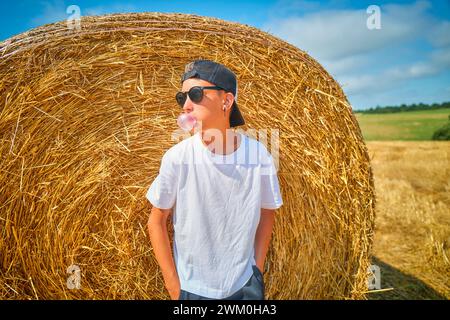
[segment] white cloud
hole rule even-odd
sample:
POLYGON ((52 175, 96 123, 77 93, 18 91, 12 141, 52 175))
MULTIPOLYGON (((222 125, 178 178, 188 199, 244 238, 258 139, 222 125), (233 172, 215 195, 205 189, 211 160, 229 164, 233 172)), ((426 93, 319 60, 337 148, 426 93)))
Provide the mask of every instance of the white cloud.
POLYGON ((435 27, 430 30, 429 35, 429 40, 436 46, 449 46, 450 44, 450 21, 442 21, 437 23, 435 27))
POLYGON ((410 81, 440 75, 450 68, 450 22, 433 17, 428 11, 432 4, 428 1, 418 1, 411 4, 389 4, 381 6, 381 29, 368 30, 366 23, 369 14, 364 10, 323 10, 296 16, 272 19, 264 26, 273 34, 304 50, 324 66, 327 71, 340 83, 351 101, 354 96, 361 102, 364 96, 371 96, 371 104, 377 104, 376 93, 386 97, 385 91, 399 90, 410 81), (429 44, 424 47, 418 48, 419 41, 420 45, 429 44))
POLYGON ((68 15, 66 13, 66 9, 67 7, 62 0, 56 0, 52 1, 45 1, 40 3, 43 7, 42 12, 38 15, 31 19, 32 26, 39 26, 45 24, 61 21, 67 19, 68 15))
POLYGON ((430 22, 425 18, 424 13, 429 6, 429 2, 418 2, 411 5, 387 5, 381 9, 381 29, 368 30, 366 23, 369 14, 364 10, 329 10, 313 13, 300 17, 290 17, 277 19, 269 22, 263 28, 270 29, 272 33, 306 51, 316 58, 321 59, 338 59, 352 55, 370 52, 392 43, 407 42, 421 33, 425 33, 430 22))
MULTIPOLYGON (((42 6, 42 12, 38 15, 31 19, 32 26, 37 26, 64 20, 68 18, 70 15, 66 13, 67 7, 71 4, 65 4, 65 1, 61 0, 55 0, 51 1, 45 1, 40 3, 42 6)), ((80 12, 81 16, 96 15, 101 15, 109 13, 118 13, 135 11, 136 9, 133 5, 127 4, 111 4, 107 6, 88 7, 84 7, 80 6, 80 12)))
POLYGON ((380 92, 390 87, 399 86, 406 81, 416 79, 437 75, 443 72, 450 67, 450 48, 442 49, 432 52, 425 61, 412 64, 401 67, 394 67, 383 70, 383 72, 376 74, 344 75, 340 77, 339 81, 347 93, 353 95, 364 94, 370 91, 371 93, 380 92))
POLYGON ((405 68, 397 68, 389 70, 385 73, 389 76, 394 77, 398 79, 406 79, 417 78, 439 74, 441 72, 450 67, 450 48, 445 49, 439 49, 432 52, 427 60, 423 62, 419 62, 411 65, 405 68))
POLYGON ((328 72, 332 75, 336 75, 344 73, 350 70, 355 70, 366 65, 371 62, 368 56, 361 54, 356 55, 347 56, 340 59, 332 60, 327 60, 325 59, 321 60, 321 63, 328 72))

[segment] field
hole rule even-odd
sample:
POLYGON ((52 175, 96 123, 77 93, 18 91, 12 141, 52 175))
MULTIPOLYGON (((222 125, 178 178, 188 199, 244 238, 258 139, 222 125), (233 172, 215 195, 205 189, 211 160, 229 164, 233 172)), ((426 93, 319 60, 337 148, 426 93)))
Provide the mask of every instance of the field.
POLYGON ((404 112, 381 114, 367 114, 357 113, 355 114, 363 133, 364 139, 368 141, 374 140, 378 141, 395 140, 430 140, 434 131, 444 125, 448 120, 450 113, 450 109, 438 109, 436 110, 429 110, 404 112))
MULTIPOLYGON (((369 141, 367 144, 373 168, 377 200, 376 224, 373 263, 381 267, 381 288, 390 290, 368 293, 368 299, 450 299, 450 171, 449 160, 450 142, 418 141, 369 141)), ((423 123, 420 118, 416 121, 423 123)))

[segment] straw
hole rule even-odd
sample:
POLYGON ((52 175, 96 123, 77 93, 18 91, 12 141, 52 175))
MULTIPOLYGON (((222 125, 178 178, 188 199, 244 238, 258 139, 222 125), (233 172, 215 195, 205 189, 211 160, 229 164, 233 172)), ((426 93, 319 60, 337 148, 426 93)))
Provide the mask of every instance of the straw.
MULTIPOLYGON (((277 212, 273 236, 265 267, 266 299, 365 299, 373 238, 375 197, 369 157, 358 125, 347 99, 339 85, 320 64, 303 51, 269 34, 249 26, 201 16, 180 14, 142 13, 81 17, 81 30, 70 30, 64 21, 42 26, 0 42, 0 299, 168 299, 161 272, 153 254, 146 226, 151 207, 144 195, 158 172, 162 154, 175 143, 171 134, 177 130, 176 118, 180 111, 174 99, 185 64, 197 58, 212 59, 224 64, 237 74, 239 87, 239 105, 247 124, 237 129, 244 133, 251 129, 279 130, 279 178, 284 204, 277 212), (76 264, 81 270, 80 289, 69 289, 67 268, 76 264)), ((270 152, 273 143, 269 137, 267 145, 270 152)))

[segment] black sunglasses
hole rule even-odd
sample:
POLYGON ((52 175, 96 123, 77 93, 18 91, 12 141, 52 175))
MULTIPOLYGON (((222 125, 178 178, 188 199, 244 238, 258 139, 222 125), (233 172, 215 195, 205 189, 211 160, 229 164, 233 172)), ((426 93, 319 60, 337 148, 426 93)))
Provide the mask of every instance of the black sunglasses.
POLYGON ((218 86, 194 86, 187 92, 177 92, 176 97, 175 97, 178 104, 183 108, 186 101, 188 95, 192 102, 199 103, 202 99, 204 94, 202 90, 207 89, 224 90, 224 89, 218 86))

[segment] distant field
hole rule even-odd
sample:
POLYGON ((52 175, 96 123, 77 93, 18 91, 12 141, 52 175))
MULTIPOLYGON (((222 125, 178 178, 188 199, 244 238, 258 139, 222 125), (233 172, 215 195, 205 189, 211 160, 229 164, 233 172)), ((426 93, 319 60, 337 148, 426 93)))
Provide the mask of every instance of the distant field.
POLYGON ((368 295, 368 299, 450 299, 450 172, 449 168, 450 142, 444 141, 423 141, 419 142, 405 141, 372 141, 367 144, 373 170, 377 202, 376 211, 373 259, 372 263, 379 266, 381 270, 381 289, 394 289, 382 292, 373 292, 368 295))
POLYGON ((394 140, 430 140, 435 130, 444 125, 448 120, 450 113, 450 109, 440 109, 436 110, 413 111, 383 114, 365 114, 357 113, 355 114, 361 128, 365 141, 375 140, 379 141, 394 140))

